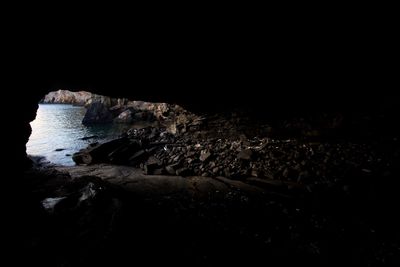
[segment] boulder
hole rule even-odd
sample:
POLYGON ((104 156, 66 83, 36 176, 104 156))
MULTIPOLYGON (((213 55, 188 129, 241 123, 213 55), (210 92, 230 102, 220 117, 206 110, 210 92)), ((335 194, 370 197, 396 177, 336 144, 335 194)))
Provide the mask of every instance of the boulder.
POLYGON ((108 123, 113 121, 113 117, 111 112, 110 112, 108 107, 104 104, 100 102, 95 102, 91 104, 90 104, 84 117, 82 121, 82 124, 86 125, 100 123, 108 123))
POLYGON ((127 110, 119 114, 117 118, 114 119, 114 122, 119 123, 131 123, 133 119, 132 118, 132 112, 131 110, 127 110))
POLYGON ((110 152, 117 150, 122 145, 126 144, 126 138, 119 138, 108 142, 100 144, 89 145, 86 149, 82 149, 78 152, 73 154, 72 158, 75 163, 79 165, 82 164, 91 164, 101 162, 110 162, 110 152))

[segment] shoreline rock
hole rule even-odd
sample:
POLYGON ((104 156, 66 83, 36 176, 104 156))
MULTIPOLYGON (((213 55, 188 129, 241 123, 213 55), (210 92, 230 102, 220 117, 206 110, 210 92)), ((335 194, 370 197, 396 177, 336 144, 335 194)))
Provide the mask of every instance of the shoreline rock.
POLYGON ((93 97, 92 93, 86 91, 82 91, 74 92, 67 90, 59 90, 57 91, 49 92, 40 102, 40 103, 57 104, 72 104, 82 106, 86 105, 89 100, 93 97))
POLYGON ((66 90, 57 90, 49 93, 39 102, 43 104, 71 104, 81 106, 85 106, 87 110, 82 122, 85 125, 107 123, 116 123, 133 124, 142 122, 155 123, 167 127, 168 131, 174 133, 187 131, 188 124, 193 125, 190 127, 195 127, 201 122, 201 118, 177 105, 165 103, 156 103, 141 101, 131 100, 124 98, 113 98, 106 96, 94 94, 84 91, 73 92, 66 90))

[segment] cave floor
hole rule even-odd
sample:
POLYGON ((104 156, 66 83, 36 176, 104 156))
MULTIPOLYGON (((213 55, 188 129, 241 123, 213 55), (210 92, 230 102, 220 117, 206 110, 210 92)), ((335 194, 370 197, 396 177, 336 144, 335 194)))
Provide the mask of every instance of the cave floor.
POLYGON ((174 169, 173 175, 151 175, 148 167, 154 165, 147 159, 135 162, 130 166, 110 165, 110 158, 85 166, 37 166, 24 173, 22 179, 15 179, 10 192, 19 192, 18 198, 13 198, 12 228, 17 252, 26 256, 14 258, 33 265, 48 266, 123 266, 131 265, 164 266, 220 266, 235 265, 252 266, 269 265, 328 266, 353 265, 357 266, 400 265, 400 220, 397 215, 399 199, 398 139, 380 143, 375 141, 357 142, 339 139, 291 138, 259 138, 268 127, 244 127, 245 136, 235 120, 243 117, 239 116, 228 121, 219 117, 209 121, 205 131, 196 129, 187 131, 167 140, 165 133, 152 129, 134 132, 132 138, 158 143, 168 141, 168 146, 155 150, 152 156, 164 172, 172 166, 185 167, 188 172, 180 174, 174 169))
POLYGON ((347 263, 358 265, 394 264, 399 262, 399 241, 398 220, 395 215, 395 205, 388 196, 371 202, 370 196, 356 190, 349 192, 335 187, 309 188, 279 181, 252 178, 238 180, 216 177, 145 175, 137 168, 104 164, 67 167, 50 167, 35 169, 25 172, 24 177, 18 185, 21 197, 14 203, 13 230, 18 253, 27 255, 14 260, 38 264, 42 266, 124 266, 128 263, 144 263, 150 266, 156 265, 195 266, 240 265, 255 266, 261 263, 293 264, 313 266, 334 266, 347 263))
POLYGON ((133 167, 108 164, 95 164, 87 166, 63 166, 55 167, 55 170, 69 175, 73 178, 77 178, 87 176, 97 177, 112 184, 118 185, 128 191, 145 196, 156 196, 180 194, 194 198, 200 198, 209 197, 215 194, 221 193, 225 194, 234 191, 239 191, 246 194, 259 195, 263 195, 267 193, 279 195, 283 197, 290 197, 282 193, 285 189, 288 193, 290 189, 297 190, 306 190, 300 184, 278 181, 270 179, 260 179, 252 177, 240 181, 226 178, 221 176, 217 177, 190 176, 186 177, 173 175, 145 175, 141 169, 133 167), (269 188, 268 192, 265 188, 269 188))

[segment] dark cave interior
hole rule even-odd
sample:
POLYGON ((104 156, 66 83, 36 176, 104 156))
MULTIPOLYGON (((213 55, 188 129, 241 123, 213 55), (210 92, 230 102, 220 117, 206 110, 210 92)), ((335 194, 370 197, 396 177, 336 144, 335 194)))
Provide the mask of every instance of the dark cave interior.
MULTIPOLYGON (((313 266, 322 264, 333 266, 347 262, 358 264, 390 264, 398 262, 399 235, 395 213, 398 196, 398 131, 393 123, 397 107, 390 95, 380 92, 364 93, 361 98, 358 92, 349 93, 331 90, 316 92, 316 90, 305 91, 279 90, 264 94, 255 89, 240 92, 241 83, 230 82, 236 90, 217 93, 210 89, 195 89, 183 91, 178 89, 120 90, 114 88, 128 88, 118 83, 104 81, 98 78, 99 86, 89 87, 92 92, 117 97, 127 97, 177 103, 192 111, 216 114, 244 111, 247 117, 261 119, 274 125, 294 117, 312 118, 324 114, 342 114, 344 121, 339 131, 334 131, 328 138, 333 144, 350 142, 370 145, 385 156, 390 166, 372 171, 358 171, 348 174, 347 180, 328 186, 305 187, 305 191, 291 188, 288 184, 279 185, 251 184, 262 189, 263 194, 255 193, 253 188, 242 187, 223 181, 230 186, 231 190, 205 196, 176 193, 161 195, 149 190, 144 197, 141 193, 135 193, 91 175, 82 176, 78 179, 72 179, 67 175, 51 170, 29 169, 23 173, 15 172, 15 176, 24 178, 9 180, 11 188, 16 188, 23 196, 12 204, 13 239, 15 251, 27 255, 22 261, 39 263, 43 266, 97 266, 108 265, 121 266, 129 262, 145 262, 150 265, 164 263, 172 263, 177 265, 212 266, 231 264, 255 265, 261 262, 284 264, 304 263, 313 266), (70 199, 49 215, 40 204, 43 199, 63 197, 70 199), (87 203, 75 204, 78 196, 87 191, 93 190, 99 193, 87 203)), ((23 99, 23 116, 16 121, 20 134, 14 136, 16 145, 12 152, 19 162, 26 162, 25 145, 30 133, 29 121, 33 120, 38 101, 49 91, 67 83, 57 81, 54 86, 45 87, 41 84, 34 88, 49 88, 27 91, 28 97, 23 99)), ((84 81, 68 88, 72 90, 87 89, 88 84, 84 81)), ((323 142, 322 138, 308 142, 323 142)))
MULTIPOLYGON (((14 130, 7 141, 12 145, 7 152, 9 176, 5 181, 7 234, 12 262, 44 266, 112 266, 172 264, 176 266, 209 266, 275 264, 305 264, 309 266, 368 265, 399 264, 400 235, 397 211, 400 166, 399 131, 397 123, 399 106, 393 88, 395 73, 389 48, 370 54, 375 48, 361 42, 352 45, 338 43, 311 47, 306 44, 296 46, 275 44, 276 53, 262 53, 263 44, 243 54, 243 49, 225 44, 217 49, 212 45, 203 49, 193 47, 157 50, 153 47, 137 61, 122 49, 101 56, 88 45, 81 50, 63 49, 53 53, 45 69, 36 68, 37 59, 28 60, 16 71, 6 94, 7 98, 18 101, 19 115, 10 122, 14 130), (243 113, 243 120, 250 119, 256 129, 260 120, 278 128, 281 122, 301 118, 321 123, 324 114, 334 114, 343 118, 340 126, 312 139, 296 134, 289 137, 307 147, 322 143, 334 150, 346 149, 348 144, 362 147, 351 160, 357 161, 361 154, 369 165, 350 169, 342 179, 320 185, 296 184, 285 180, 235 179, 200 177, 161 178, 153 184, 141 176, 136 186, 116 184, 100 175, 96 165, 82 175, 37 167, 27 158, 25 146, 31 132, 29 123, 34 120, 39 101, 47 93, 61 88, 73 91, 85 90, 106 96, 178 104, 194 113, 221 114, 243 113), (50 214, 43 206, 44 199, 65 199, 50 214)), ((302 147, 289 145, 281 154, 284 160, 302 147)), ((122 178, 125 169, 118 169, 113 178, 122 178)), ((336 169, 347 168, 339 157, 336 169)), ((320 163, 319 167, 324 170, 330 163, 320 163)), ((323 157, 332 151, 323 151, 318 155, 323 157)), ((285 139, 278 130, 277 139, 285 139)))

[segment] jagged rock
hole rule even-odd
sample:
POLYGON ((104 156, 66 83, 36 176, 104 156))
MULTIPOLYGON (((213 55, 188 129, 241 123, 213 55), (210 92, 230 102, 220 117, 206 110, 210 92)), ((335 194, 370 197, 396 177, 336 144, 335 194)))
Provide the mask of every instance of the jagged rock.
POLYGON ((202 150, 200 154, 200 160, 202 161, 206 161, 211 155, 211 153, 207 150, 202 150))
POLYGON ((75 163, 79 165, 82 164, 89 164, 94 163, 91 155, 85 151, 81 151, 73 154, 72 158, 75 163))
POLYGON ((42 99, 41 103, 65 104, 86 105, 87 102, 92 98, 93 94, 85 91, 73 92, 66 90, 60 90, 56 91, 50 92, 42 99))
POLYGON ((119 114, 117 118, 114 119, 114 122, 121 123, 131 123, 133 121, 132 114, 133 114, 131 110, 127 110, 119 114))
POLYGON ((112 122, 113 118, 112 114, 109 110, 108 106, 100 102, 94 102, 89 106, 85 115, 82 121, 83 124, 86 125, 100 123, 105 123, 112 122))
POLYGON ((105 143, 87 146, 89 147, 78 152, 73 154, 72 158, 76 164, 91 164, 101 162, 108 162, 110 161, 109 157, 110 151, 114 151, 115 149, 119 147, 123 144, 126 143, 127 139, 125 138, 120 138, 105 143))
MULTIPOLYGON (((115 148, 104 160, 110 162, 137 166, 141 165, 145 172, 151 174, 155 172, 160 173, 164 172, 173 175, 182 173, 186 175, 201 175, 214 176, 221 175, 234 179, 241 179, 250 177, 267 178, 293 182, 306 185, 314 183, 330 184, 335 177, 342 176, 349 172, 369 174, 367 170, 376 170, 370 166, 372 162, 368 147, 352 144, 334 144, 319 142, 299 142, 294 139, 280 139, 253 137, 248 137, 242 134, 235 133, 235 127, 214 133, 211 129, 203 130, 197 134, 177 132, 174 136, 167 132, 165 128, 146 127, 141 129, 131 129, 127 134, 127 141, 120 146, 115 148), (160 160, 158 165, 145 164, 150 155, 160 160), (342 168, 343 164, 347 164, 347 168, 342 168)), ((218 121, 215 126, 219 130, 224 123, 218 121)), ((90 157, 81 161, 93 161, 90 157)), ((190 120, 184 122, 190 125, 190 120)))

